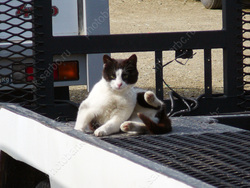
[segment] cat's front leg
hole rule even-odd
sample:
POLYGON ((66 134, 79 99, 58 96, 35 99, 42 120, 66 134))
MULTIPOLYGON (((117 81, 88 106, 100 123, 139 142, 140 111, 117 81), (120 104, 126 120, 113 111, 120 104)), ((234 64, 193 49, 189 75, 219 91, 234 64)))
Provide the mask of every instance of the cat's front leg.
POLYGON ((74 128, 75 130, 79 130, 84 132, 87 126, 89 126, 89 125, 94 118, 94 112, 89 109, 83 108, 79 108, 79 110, 77 116, 76 123, 74 128))
POLYGON ((118 118, 112 118, 103 125, 97 129, 95 130, 94 135, 98 137, 110 135, 116 133, 118 133, 120 130, 120 124, 124 121, 120 121, 122 120, 118 118))

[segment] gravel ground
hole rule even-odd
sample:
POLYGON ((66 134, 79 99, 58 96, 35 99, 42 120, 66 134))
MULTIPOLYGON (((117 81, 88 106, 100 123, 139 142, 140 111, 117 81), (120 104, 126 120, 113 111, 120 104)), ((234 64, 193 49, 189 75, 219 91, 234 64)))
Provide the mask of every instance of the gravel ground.
MULTIPOLYGON (((222 10, 208 10, 204 8, 200 1, 190 0, 109 0, 110 8, 110 34, 135 33, 170 32, 185 31, 218 30, 222 29, 222 10)), ((203 50, 194 50, 195 56, 186 63, 186 65, 182 65, 176 62, 173 62, 164 68, 164 78, 167 83, 182 95, 190 97, 193 96, 197 96, 203 92, 204 78, 203 50)), ((155 91, 154 64, 154 52, 137 52, 138 60, 139 79, 136 86, 155 91)), ((212 51, 213 88, 215 92, 221 92, 223 83, 222 70, 222 49, 217 49, 212 51)), ((70 88, 71 100, 78 102, 82 101, 87 95, 86 86, 74 86, 70 88)), ((165 63, 174 59, 175 55, 174 51, 168 51, 163 53, 163 62, 165 63)), ((111 57, 118 58, 126 58, 133 53, 113 53, 111 57)), ((179 60, 185 64, 186 60, 179 60)))

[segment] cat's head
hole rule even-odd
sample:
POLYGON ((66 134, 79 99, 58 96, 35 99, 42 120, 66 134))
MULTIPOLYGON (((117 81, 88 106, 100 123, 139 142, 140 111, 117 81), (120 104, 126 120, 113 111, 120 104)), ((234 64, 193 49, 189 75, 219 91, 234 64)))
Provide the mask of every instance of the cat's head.
POLYGON ((103 71, 103 77, 107 82, 113 90, 121 91, 128 87, 128 86, 132 85, 136 83, 138 79, 137 62, 137 57, 135 54, 126 59, 114 59, 105 54, 103 57, 103 64, 104 62, 103 71))

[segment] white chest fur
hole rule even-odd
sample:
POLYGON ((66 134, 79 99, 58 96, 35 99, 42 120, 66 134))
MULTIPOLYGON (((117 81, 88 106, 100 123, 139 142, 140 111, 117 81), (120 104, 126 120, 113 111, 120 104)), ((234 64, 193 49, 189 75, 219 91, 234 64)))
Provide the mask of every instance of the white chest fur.
POLYGON ((132 86, 127 86, 126 88, 119 90, 114 90, 108 85, 106 81, 102 79, 96 84, 90 93, 87 99, 82 102, 79 109, 77 120, 75 128, 77 129, 84 130, 85 128, 93 119, 102 125, 106 123, 110 120, 115 117, 119 117, 119 121, 126 121, 131 115, 136 104, 136 94, 132 86))
POLYGON ((136 95, 132 88, 130 87, 126 87, 126 89, 119 91, 115 91, 110 88, 104 80, 101 80, 96 86, 91 93, 88 99, 89 104, 90 102, 91 108, 96 108, 95 113, 96 111, 96 119, 100 124, 104 124, 105 123, 114 116, 122 116, 123 113, 127 114, 132 112, 134 107, 135 107, 136 101, 136 95))

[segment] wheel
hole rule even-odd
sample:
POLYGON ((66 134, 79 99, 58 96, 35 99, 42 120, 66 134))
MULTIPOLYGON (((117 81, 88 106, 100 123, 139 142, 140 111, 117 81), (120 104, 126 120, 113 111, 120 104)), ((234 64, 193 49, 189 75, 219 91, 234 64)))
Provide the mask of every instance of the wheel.
POLYGON ((48 179, 42 181, 34 188, 50 188, 50 184, 48 179))
POLYGON ((222 8, 222 0, 201 0, 202 4, 208 9, 217 9, 222 8))
POLYGON ((40 184, 38 188, 48 188, 50 187, 48 177, 47 175, 28 165, 22 162, 16 160, 7 154, 3 152, 1 152, 1 173, 0 186, 2 186, 2 188, 34 188, 39 182, 43 181, 44 182, 40 184), (45 181, 42 180, 47 180, 45 181))

